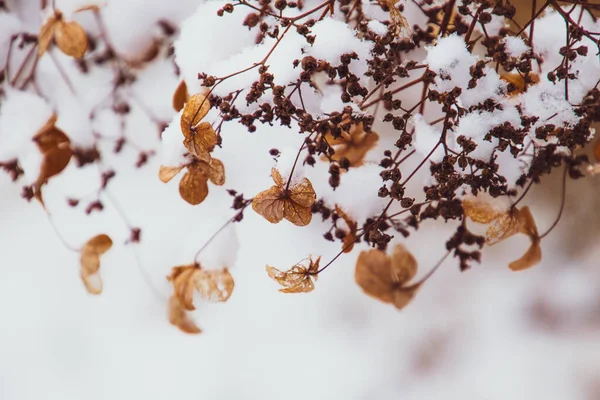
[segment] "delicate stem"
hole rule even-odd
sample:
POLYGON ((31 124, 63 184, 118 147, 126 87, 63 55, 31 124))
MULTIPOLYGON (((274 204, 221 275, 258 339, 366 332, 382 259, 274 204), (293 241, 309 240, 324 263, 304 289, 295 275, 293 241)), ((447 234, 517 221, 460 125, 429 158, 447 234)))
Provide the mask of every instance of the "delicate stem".
POLYGON ((566 181, 568 170, 568 165, 565 165, 562 182, 561 203, 559 212, 556 219, 547 231, 538 237, 542 239, 545 237, 556 227, 562 216, 566 200, 566 181))

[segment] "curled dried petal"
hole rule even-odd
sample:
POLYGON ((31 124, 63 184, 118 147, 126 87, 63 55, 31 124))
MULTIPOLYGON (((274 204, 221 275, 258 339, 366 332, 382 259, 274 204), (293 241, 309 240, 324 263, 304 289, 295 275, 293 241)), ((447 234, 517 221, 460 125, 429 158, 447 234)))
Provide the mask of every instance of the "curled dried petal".
POLYGON ((217 136, 211 124, 207 122, 201 122, 196 128, 192 128, 186 136, 183 143, 187 150, 197 158, 202 161, 209 162, 211 158, 210 154, 213 150, 217 143, 217 136))
POLYGON ((418 264, 413 255, 402 245, 398 243, 395 247, 391 257, 391 263, 392 277, 393 281, 404 285, 412 279, 413 279, 417 272, 418 264))
POLYGON ((221 160, 212 157, 210 164, 209 163, 208 177, 212 183, 216 185, 221 186, 225 183, 225 169, 223 164, 221 160))
POLYGON ((185 103, 189 100, 189 95, 185 81, 186 80, 182 80, 177 87, 173 95, 172 103, 174 109, 178 112, 185 107, 185 103))
POLYGON ((160 166, 159 173, 159 178, 162 182, 166 183, 170 181, 174 177, 185 167, 181 166, 177 167, 167 166, 160 166))
POLYGON ((81 250, 80 257, 80 275, 87 290, 92 294, 100 294, 102 290, 102 281, 100 277, 97 273, 100 266, 100 256, 102 255, 111 248, 113 243, 110 237, 104 234, 100 234, 92 238, 85 243, 81 250))
POLYGON ((208 190, 207 177, 202 173, 194 169, 189 169, 183 177, 179 185, 179 191, 182 198, 191 205, 201 204, 208 194, 208 190))
POLYGON ((524 255, 519 259, 514 261, 509 264, 509 268, 514 271, 519 271, 524 270, 536 265, 540 262, 542 258, 541 245, 541 240, 537 239, 533 240, 530 246, 524 255))
POLYGON ((521 224, 520 219, 520 212, 518 208, 513 208, 502 214, 494 220, 486 232, 486 243, 489 245, 494 245, 514 235, 520 231, 521 224))
POLYGON ((202 94, 195 94, 189 98, 184 107, 180 122, 181 128, 183 133, 186 138, 191 137, 194 133, 192 129, 199 124, 202 119, 207 115, 211 107, 211 105, 207 97, 202 94))
POLYGON ((199 270, 197 274, 194 277, 194 284, 196 289, 202 298, 205 300, 213 302, 224 302, 228 300, 231 295, 234 288, 234 279, 227 268, 223 268, 222 270, 199 270))
POLYGON ((462 203, 463 210, 465 215, 469 217, 473 222, 484 224, 488 224, 492 222, 504 213, 500 211, 491 206, 489 203, 482 201, 476 198, 471 198, 469 199, 464 199, 462 203))
POLYGON ((54 34, 55 41, 58 48, 65 54, 72 57, 77 58, 83 57, 88 46, 87 38, 85 30, 77 22, 60 20, 57 24, 54 34))
POLYGON ((280 188, 276 186, 271 187, 271 188, 256 195, 252 201, 252 209, 271 223, 278 223, 284 218, 284 200, 282 200, 283 194, 280 188))
POLYGON ((191 320, 186 311, 175 295, 174 295, 169 299, 168 312, 168 316, 169 322, 173 325, 178 327, 182 331, 189 334, 196 334, 201 333, 201 329, 191 320))
POLYGON ((273 167, 271 170, 271 176, 276 186, 282 189, 284 189, 284 183, 283 179, 281 175, 277 169, 273 167))
POLYGON ((171 274, 167 279, 173 283, 174 291, 174 296, 176 296, 182 307, 187 310, 195 310, 195 307, 193 303, 194 285, 194 275, 201 270, 193 264, 175 267, 173 267, 171 274))
POLYGON ((266 268, 268 275, 274 280, 284 287, 284 288, 278 290, 283 293, 306 293, 314 290, 314 284, 306 268, 298 264, 287 271, 281 271, 271 266, 267 265, 266 268))
POLYGON ((44 23, 41 28, 38 37, 38 56, 42 56, 46 51, 50 45, 51 42, 54 35, 57 24, 57 19, 56 14, 52 14, 44 23))
POLYGON ((356 235, 358 227, 358 224, 351 218, 336 204, 335 209, 336 213, 341 217, 348 227, 349 231, 343 238, 343 246, 342 248, 344 253, 351 252, 354 246, 356 239, 356 235))

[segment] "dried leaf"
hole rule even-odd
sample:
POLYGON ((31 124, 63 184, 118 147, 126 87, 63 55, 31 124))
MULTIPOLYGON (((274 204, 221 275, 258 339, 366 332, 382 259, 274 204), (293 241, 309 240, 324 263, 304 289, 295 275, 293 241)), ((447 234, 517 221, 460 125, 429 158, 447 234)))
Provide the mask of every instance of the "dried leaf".
POLYGON ((80 275, 85 286, 89 293, 94 294, 100 294, 102 290, 102 281, 99 275, 97 274, 100 266, 100 256, 102 255, 111 248, 113 243, 110 237, 104 234, 100 234, 92 238, 85 243, 81 250, 80 259, 80 275))
POLYGON ((201 160, 208 162, 210 159, 210 153, 216 145, 217 141, 217 137, 215 132, 210 123, 207 122, 199 123, 207 114, 211 106, 207 97, 202 94, 195 94, 189 98, 184 107, 180 122, 181 128, 185 138, 183 142, 188 151, 201 160))
POLYGON ((348 227, 349 231, 343 238, 343 246, 342 248, 344 253, 348 253, 352 251, 356 240, 356 235, 358 227, 357 222, 353 220, 336 204, 335 209, 336 213, 341 217, 348 227))
POLYGON ((331 156, 331 160, 338 161, 343 157, 348 159, 351 167, 358 167, 364 164, 364 159, 369 150, 371 150, 377 144, 379 137, 377 133, 373 132, 367 133, 364 131, 362 122, 357 125, 352 126, 349 132, 342 132, 341 136, 335 139, 331 134, 326 134, 326 139, 330 146, 334 147, 335 153, 331 156))
POLYGON ((160 166, 159 173, 159 178, 162 182, 166 183, 168 182, 180 172, 184 167, 184 166, 173 167, 169 166, 160 166))
POLYGON ((500 242, 518 233, 519 233, 521 225, 521 218, 519 209, 513 208, 501 214, 495 219, 492 221, 492 225, 486 230, 486 243, 491 246, 500 242))
POLYGON ((33 140, 36 144, 43 157, 38 177, 35 186, 35 196, 43 206, 43 201, 41 191, 42 186, 52 177, 63 171, 69 163, 73 153, 70 145, 70 141, 66 134, 54 126, 56 119, 56 115, 53 115, 33 138, 33 140))
POLYGON ((488 203, 476 198, 469 198, 463 200, 462 204, 465 215, 469 217, 473 221, 477 223, 486 224, 490 223, 501 216, 504 213, 494 208, 488 203))
POLYGON ((194 285, 194 277, 196 273, 200 271, 200 270, 195 264, 188 265, 173 267, 172 270, 171 275, 166 278, 173 283, 174 291, 174 296, 176 296, 182 307, 187 310, 195 310, 195 307, 193 303, 194 285))
POLYGON ((384 252, 376 249, 361 252, 357 260, 355 272, 355 281, 367 295, 378 299, 386 303, 394 304, 396 308, 401 309, 407 305, 415 296, 421 284, 416 284, 408 286, 407 282, 414 278, 417 271, 417 263, 413 256, 401 245, 397 245, 391 257, 384 252))
POLYGON ((234 280, 227 268, 223 268, 222 270, 200 270, 194 277, 194 284, 197 291, 203 299, 212 302, 224 302, 228 300, 231 295, 234 288, 234 280))
POLYGON ((169 300, 168 310, 168 314, 169 322, 173 325, 178 327, 182 331, 189 334, 196 334, 201 333, 201 329, 188 317, 186 310, 182 306, 177 297, 174 294, 169 300))
POLYGON ((49 47, 51 42, 54 35, 57 24, 57 18, 56 14, 52 14, 44 23, 41 28, 38 37, 38 56, 42 56, 46 52, 49 47))
POLYGON ((281 271, 271 266, 267 265, 266 270, 270 278, 274 280, 284 287, 278 291, 285 293, 307 293, 314 290, 314 283, 312 279, 317 280, 318 277, 317 272, 319 268, 320 258, 319 256, 315 261, 310 260, 308 268, 300 264, 296 264, 289 271, 281 271))
POLYGON ((284 213, 284 203, 282 190, 276 186, 272 186, 271 188, 256 195, 252 201, 252 209, 271 223, 278 223, 283 219, 284 213))
POLYGON ((213 150, 217 143, 217 136, 211 124, 207 122, 201 122, 196 128, 192 128, 189 135, 184 138, 183 144, 190 153, 200 160, 205 162, 209 162, 211 158, 210 154, 213 150))
POLYGON ((196 168, 188 168, 188 170, 183 177, 179 185, 179 190, 181 197, 191 205, 196 205, 201 203, 208 195, 208 187, 206 175, 196 168))
POLYGON ((261 215, 271 223, 278 223, 284 218, 298 226, 305 226, 309 224, 312 218, 311 206, 316 201, 316 195, 311 183, 307 178, 303 178, 300 183, 287 189, 279 172, 273 167, 271 175, 275 183, 271 188, 256 195, 252 202, 252 206, 255 212, 261 215))
POLYGON ((79 23, 72 21, 59 20, 54 33, 54 38, 57 46, 64 54, 76 58, 80 58, 84 55, 88 45, 86 33, 79 23))
MULTIPOLYGON (((524 76, 518 73, 505 73, 500 75, 501 79, 508 83, 512 83, 515 88, 507 93, 510 96, 516 96, 520 94, 525 92, 526 88, 524 76)), ((533 73, 529 73, 529 80, 534 84, 539 83, 540 79, 538 74, 533 73)))
POLYGON ((212 183, 216 185, 221 186, 225 183, 225 171, 223 163, 218 159, 212 157, 208 170, 208 177, 212 183))
POLYGON ((509 268, 514 271, 519 271, 524 270, 536 265, 541 261, 542 257, 541 246, 541 242, 538 237, 538 239, 532 241, 531 245, 524 255, 519 259, 514 261, 509 264, 509 268))
POLYGON ((172 101, 173 107, 177 112, 184 108, 185 104, 189 100, 189 95, 186 83, 183 79, 179 84, 174 93, 172 101))

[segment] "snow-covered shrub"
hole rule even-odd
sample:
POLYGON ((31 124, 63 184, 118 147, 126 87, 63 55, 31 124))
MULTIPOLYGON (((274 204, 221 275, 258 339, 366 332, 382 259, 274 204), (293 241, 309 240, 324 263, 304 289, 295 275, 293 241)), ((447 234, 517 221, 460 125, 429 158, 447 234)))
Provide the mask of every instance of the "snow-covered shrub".
MULTIPOLYGON (((270 245, 259 255, 269 274, 287 293, 312 292, 318 277, 346 252, 356 258, 355 282, 368 294, 402 309, 445 259, 454 258, 462 271, 482 260, 482 249, 521 232, 530 239, 531 247, 509 267, 521 271, 542 261, 542 240, 556 224, 540 233, 529 208, 522 205, 530 186, 555 169, 561 169, 565 182, 600 170, 582 151, 593 138, 592 123, 600 121, 600 24, 586 5, 561 6, 550 0, 524 26, 513 23, 517 2, 460 0, 437 1, 299 0, 182 1, 173 7, 172 15, 159 15, 135 2, 58 0, 40 2, 0 2, 0 66, 2 70, 0 117, 0 164, 34 207, 42 207, 66 247, 80 254, 80 275, 90 294, 102 293, 100 257, 112 247, 116 237, 128 246, 139 246, 147 237, 194 236, 181 229, 153 232, 152 214, 133 222, 120 203, 134 190, 149 192, 143 202, 164 203, 161 213, 179 215, 183 225, 196 207, 204 218, 225 214, 225 222, 219 229, 198 219, 189 230, 203 232, 204 243, 194 243, 176 268, 165 262, 162 270, 169 283, 169 321, 188 333, 201 332, 186 312, 194 310, 194 295, 211 302, 227 301, 233 289, 238 248, 251 247, 269 234, 270 245), (411 254, 402 243, 430 219, 456 228, 444 243, 430 243, 441 259, 415 282, 418 254, 411 254), (77 246, 67 240, 56 216, 68 214, 87 227, 77 246), (113 209, 127 233, 98 216, 113 209), (131 175, 133 169, 140 169, 136 184, 116 185, 120 175, 131 175), (293 255, 276 251, 282 243, 293 243, 293 255), (172 185, 154 186, 157 181, 177 181, 179 197, 172 185), (473 222, 489 226, 480 234, 473 222), (293 266, 280 269, 270 266, 279 262, 293 266), (251 226, 238 236, 238 225, 251 226), (122 30, 125 24, 134 24, 136 29, 122 30)), ((139 264, 147 283, 161 296, 160 290, 139 264)))

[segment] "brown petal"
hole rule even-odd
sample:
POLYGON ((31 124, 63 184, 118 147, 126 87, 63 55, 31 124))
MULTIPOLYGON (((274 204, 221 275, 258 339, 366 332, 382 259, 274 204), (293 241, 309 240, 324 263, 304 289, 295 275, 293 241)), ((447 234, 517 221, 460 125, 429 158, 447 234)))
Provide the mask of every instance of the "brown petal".
POLYGON ((50 45, 51 42, 54 35, 57 24, 56 14, 53 14, 45 21, 40 30, 38 37, 38 56, 42 56, 46 51, 50 45))
POLYGON ((311 182, 307 178, 303 178, 300 183, 290 188, 290 200, 295 203, 301 206, 306 207, 311 207, 316 200, 316 194, 313 188, 311 182))
POLYGON ((393 296, 393 303, 395 307, 399 310, 403 309, 407 305, 412 301, 421 285, 416 285, 404 288, 399 288, 394 291, 393 296))
POLYGON ((85 243, 81 250, 80 259, 80 275, 88 291, 92 294, 100 294, 102 290, 102 282, 100 277, 97 273, 100 266, 100 256, 110 249, 113 243, 110 237, 104 234, 100 234, 92 238, 85 243))
POLYGON ((180 122, 181 128, 184 135, 187 139, 193 135, 192 128, 198 125, 201 120, 207 115, 211 107, 211 105, 207 97, 202 94, 195 94, 189 98, 184 107, 180 122))
POLYGON ((521 218, 519 209, 513 208, 500 215, 500 216, 493 221, 493 225, 490 226, 486 232, 486 243, 489 245, 494 245, 514 235, 520 231, 521 227, 521 218))
POLYGON ((225 183, 225 171, 223 163, 218 159, 212 158, 210 163, 210 167, 208 172, 208 176, 211 182, 216 185, 221 186, 225 183))
POLYGON ((222 270, 200 270, 200 273, 195 275, 194 280, 195 288, 203 299, 212 302, 224 302, 228 300, 231 295, 234 288, 234 280, 227 268, 223 268, 222 270))
POLYGON ((305 207, 301 205, 297 204, 287 198, 283 203, 283 217, 298 226, 305 226, 310 223, 312 218, 312 214, 311 207, 305 207))
POLYGON ((183 143, 189 152, 202 161, 209 162, 211 158, 210 154, 213 150, 217 143, 217 136, 211 124, 207 122, 202 122, 197 127, 190 130, 190 134, 185 137, 183 143))
POLYGON ((391 256, 391 268, 392 278, 394 282, 399 283, 403 285, 413 279, 417 272, 418 266, 416 259, 413 256, 403 245, 397 244, 394 249, 393 253, 391 256))
POLYGON ((391 272, 391 262, 385 252, 375 249, 367 251, 362 251, 357 259, 355 271, 355 281, 366 294, 387 303, 393 303, 394 299, 393 294, 393 288, 394 282, 391 272))
POLYGON ((196 205, 201 203, 207 197, 208 193, 207 177, 193 170, 188 170, 180 182, 179 187, 180 196, 191 205, 196 205))
POLYGON ((197 327, 197 326, 189 317, 179 301, 176 296, 172 295, 169 301, 168 310, 168 314, 169 322, 178 327, 182 331, 186 333, 192 334, 196 334, 201 333, 201 329, 197 327))
POLYGON ((159 178, 162 182, 166 183, 168 182, 180 172, 184 167, 182 166, 177 167, 167 166, 160 166, 159 173, 159 178))
POLYGON ((189 96, 185 80, 182 80, 179 84, 175 91, 173 95, 172 104, 174 109, 178 112, 184 108, 185 104, 188 100, 189 96))
POLYGON ((189 310, 195 310, 195 307, 193 303, 194 291, 194 276, 201 271, 200 269, 193 265, 190 266, 174 267, 171 276, 177 276, 173 281, 174 290, 174 294, 178 299, 184 309, 189 310), (175 269, 179 269, 181 270, 175 273, 175 269))
POLYGON ((284 200, 282 200, 282 194, 281 189, 276 186, 272 186, 271 188, 256 195, 252 201, 252 207, 254 211, 272 223, 278 223, 283 219, 284 213, 284 200))
POLYGON ((42 185, 46 183, 48 179, 58 174, 64 170, 70 161, 73 154, 70 144, 70 141, 66 134, 55 127, 56 116, 54 114, 49 120, 34 137, 33 140, 42 154, 43 157, 38 177, 36 181, 35 190, 35 196, 43 206, 43 201, 41 191, 42 185))
POLYGON ((528 206, 525 206, 519 210, 520 228, 520 232, 525 234, 529 236, 532 240, 537 239, 539 235, 535 221, 528 206))
POLYGON ((269 277, 285 287, 278 290, 283 293, 306 293, 314 290, 314 284, 306 268, 300 265, 296 265, 288 271, 281 271, 271 266, 267 265, 266 268, 269 277))
POLYGON ((284 188, 284 183, 281 175, 277 169, 276 168, 272 168, 271 172, 271 176, 273 180, 276 185, 277 186, 282 189, 284 188))
POLYGON ((539 238, 534 240, 533 239, 529 248, 523 256, 519 259, 514 261, 509 264, 509 268, 514 271, 519 271, 527 269, 537 264, 541 261, 542 257, 541 247, 539 238))
POLYGON ((54 38, 57 46, 64 54, 76 58, 80 58, 84 55, 88 45, 86 33, 84 29, 75 21, 68 21, 60 20, 56 26, 54 38))
POLYGON ((493 208, 490 204, 476 198, 469 198, 463 200, 462 205, 465 215, 469 217, 474 222, 482 224, 488 224, 490 223, 502 215, 503 213, 493 208))
POLYGON ((342 218, 348 227, 349 233, 344 236, 343 241, 343 246, 342 248, 344 253, 348 253, 352 251, 356 240, 356 236, 358 225, 355 221, 350 218, 337 204, 335 208, 336 213, 342 218))

